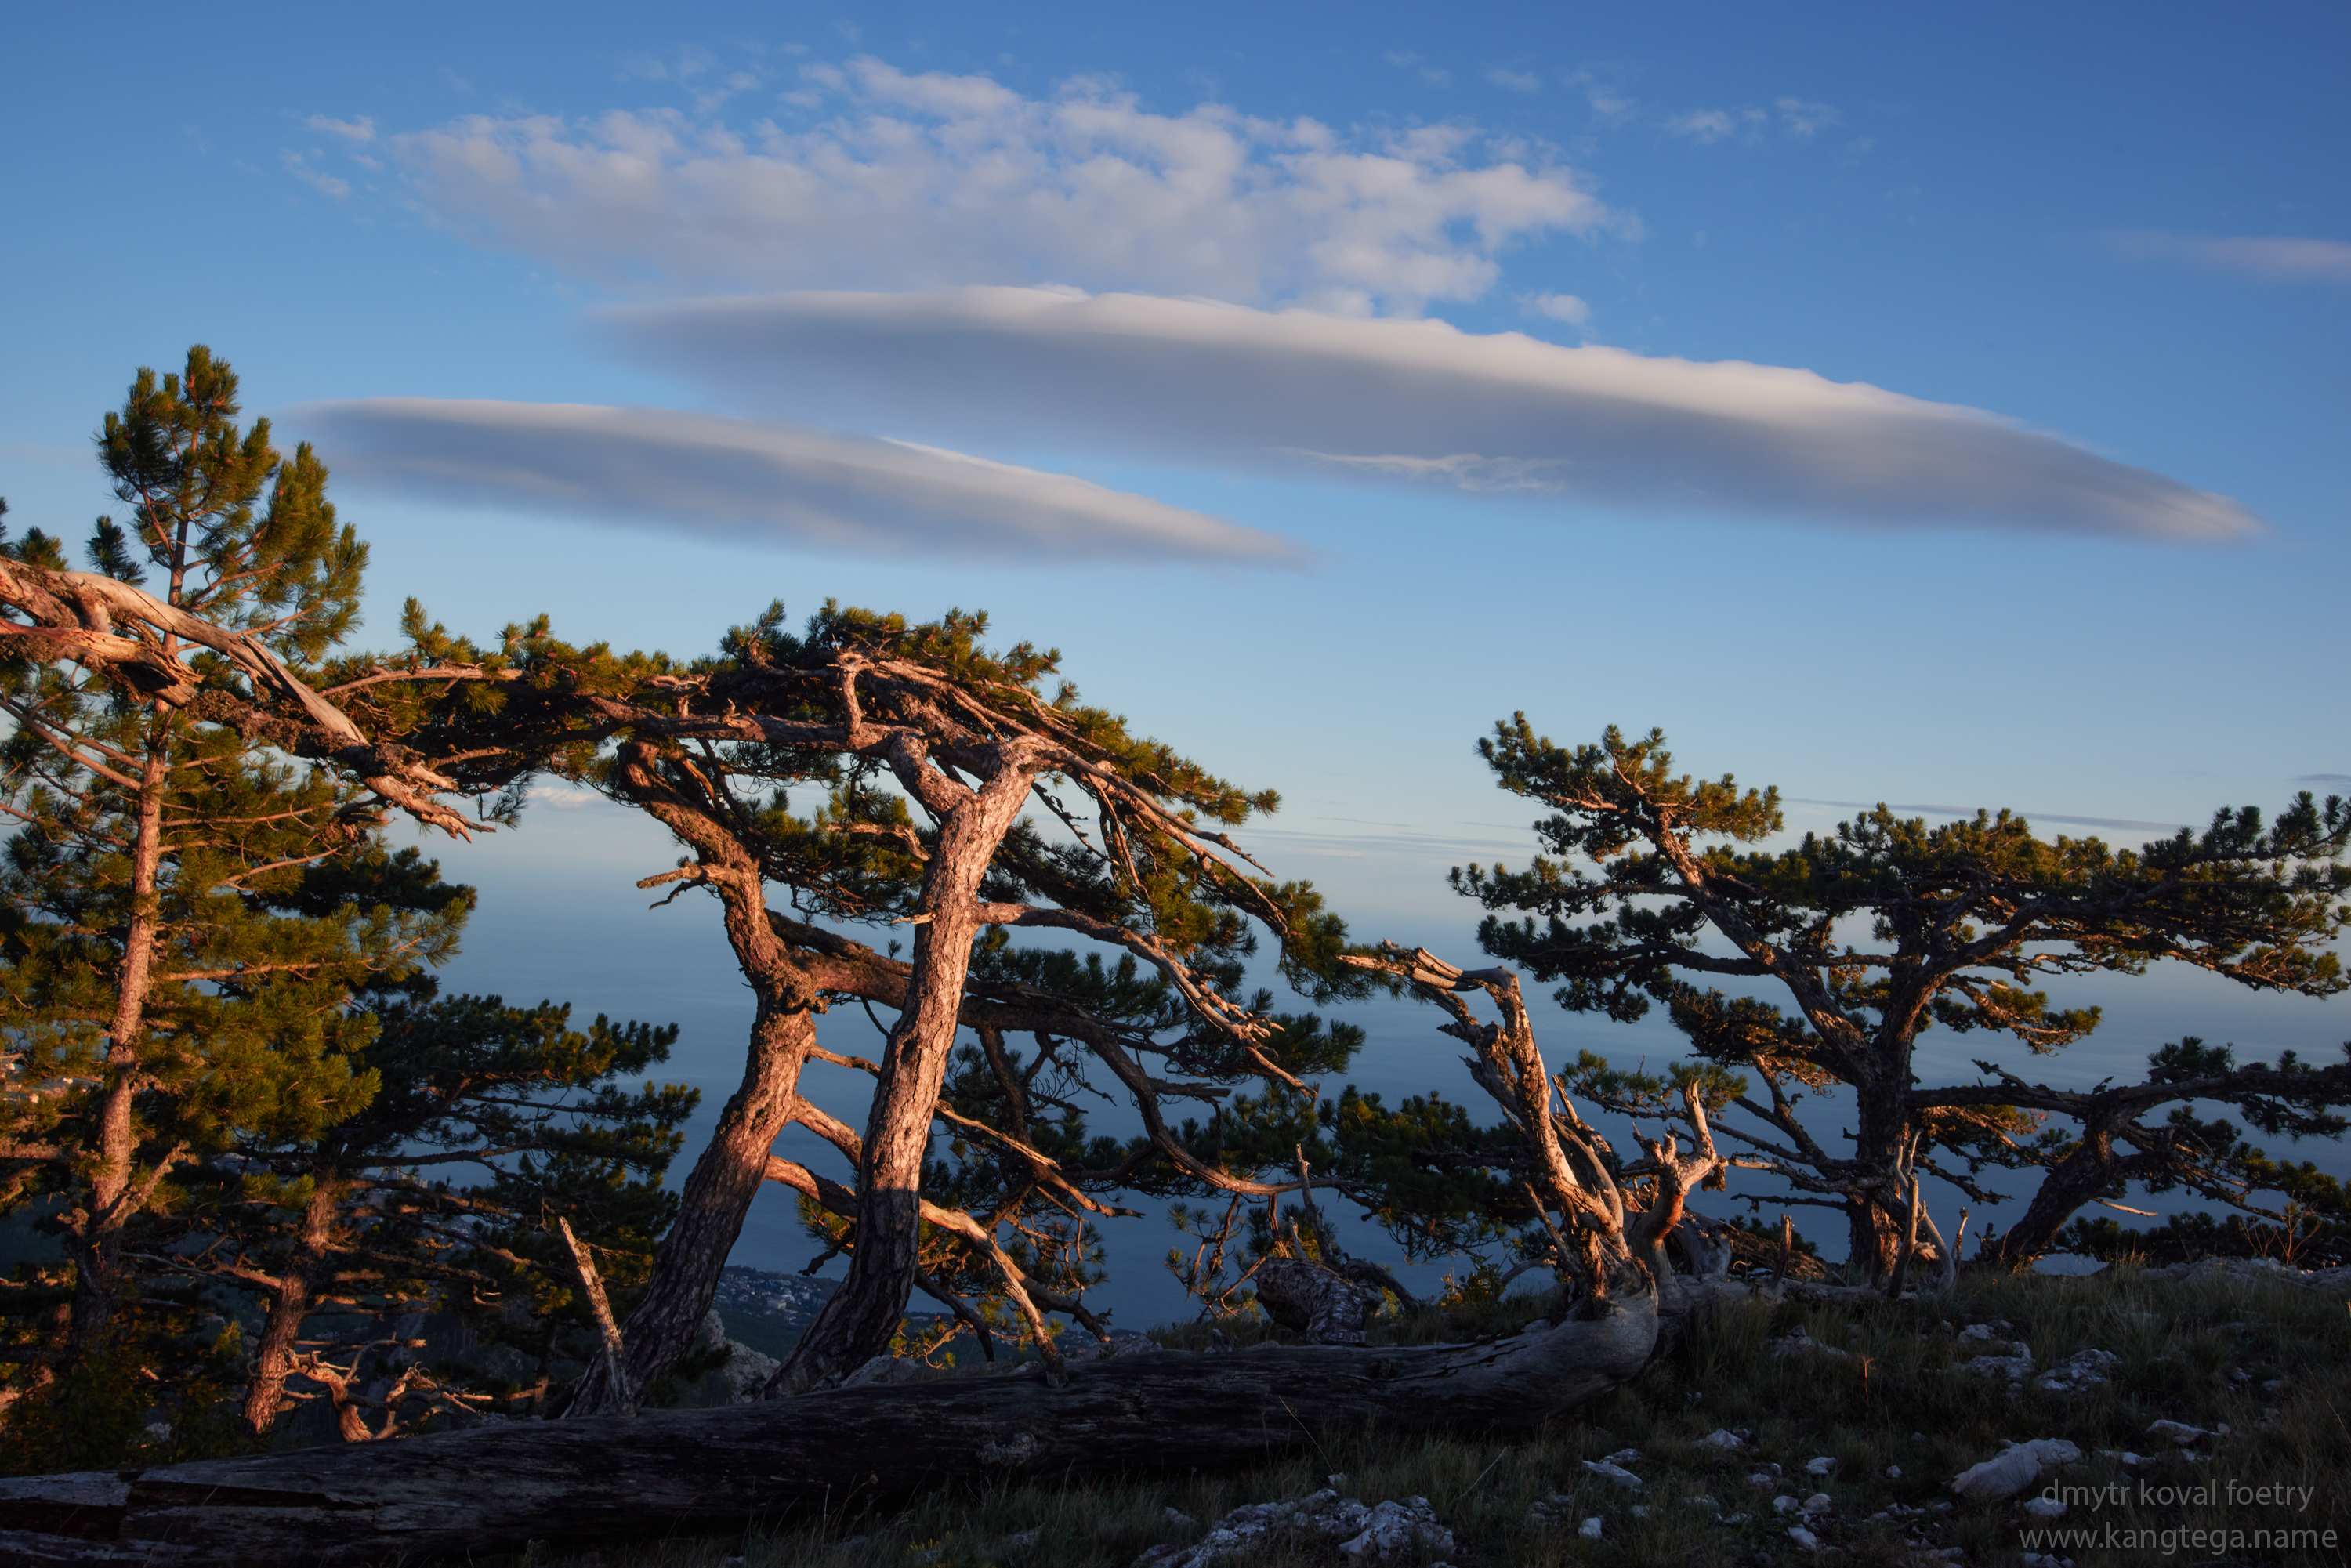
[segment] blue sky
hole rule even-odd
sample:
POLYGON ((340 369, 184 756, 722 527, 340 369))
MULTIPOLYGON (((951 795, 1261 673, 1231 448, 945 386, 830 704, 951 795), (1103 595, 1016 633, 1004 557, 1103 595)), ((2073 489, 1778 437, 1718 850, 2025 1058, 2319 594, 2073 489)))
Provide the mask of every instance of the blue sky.
MULTIPOLYGON (((1439 885, 1456 861, 1524 858, 1528 813, 1488 785, 1471 742, 1516 708, 1562 740, 1661 724, 1687 766, 1783 788, 1793 830, 1830 825, 1849 802, 2020 807, 2051 829, 2137 839, 2235 804, 2350 783, 2339 605, 2351 488, 2351 16, 2335 6, 1807 7, 677 6, 415 6, 381 10, 10 7, 0 26, 15 78, 0 110, 7 375, 0 379, 0 486, 17 522, 77 530, 106 505, 86 440, 132 371, 206 341, 243 372, 250 408, 319 443, 343 511, 374 544, 371 632, 388 639, 403 596, 476 632, 546 610, 566 633, 692 653, 778 595, 799 612, 829 597, 918 614, 983 605, 1006 636, 1055 643, 1086 694, 1288 806, 1258 838, 1275 869, 1322 883, 1358 930, 1468 952, 1472 919, 1439 885)), ((709 1017, 698 1073, 724 1082, 739 1043, 710 932, 643 915, 629 881, 667 862, 659 835, 584 803, 445 862, 489 897, 456 981, 635 1011, 709 1017)), ((2349 1034, 2335 1009, 2152 979, 2116 995, 2097 1049, 2126 1061, 2182 1030, 2317 1051, 2349 1034)), ((1410 1083, 1418 1039, 1369 1071, 1410 1083)))

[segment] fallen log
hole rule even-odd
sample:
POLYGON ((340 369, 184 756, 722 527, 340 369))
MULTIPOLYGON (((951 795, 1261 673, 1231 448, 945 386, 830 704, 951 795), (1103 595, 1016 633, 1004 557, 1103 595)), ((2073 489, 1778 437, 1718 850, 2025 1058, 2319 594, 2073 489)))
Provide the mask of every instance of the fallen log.
POLYGON ((879 1503, 946 1486, 1236 1468, 1310 1445, 1320 1429, 1364 1426, 1479 1434, 1526 1432, 1635 1376, 1652 1354, 1659 1323, 1654 1298, 1639 1295, 1583 1307, 1590 1315, 1479 1344, 1413 1347, 1269 1346, 1226 1354, 1152 1350, 1071 1362, 1067 1383, 1053 1387, 1033 1364, 1012 1373, 858 1387, 725 1408, 498 1424, 460 1432, 149 1469, 0 1480, 0 1565, 139 1563, 162 1568, 372 1563, 648 1536, 727 1531, 759 1519, 879 1503))

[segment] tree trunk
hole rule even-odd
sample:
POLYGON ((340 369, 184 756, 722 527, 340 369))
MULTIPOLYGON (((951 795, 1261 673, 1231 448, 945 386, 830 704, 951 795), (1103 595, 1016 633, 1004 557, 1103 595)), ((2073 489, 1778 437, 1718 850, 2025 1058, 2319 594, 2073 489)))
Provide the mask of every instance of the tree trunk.
POLYGON ((293 1254, 287 1259, 274 1286, 241 1412, 246 1429, 256 1436, 266 1434, 285 1407, 285 1385, 294 1371, 300 1331, 310 1310, 315 1273, 325 1265, 334 1208, 349 1186, 319 1173, 293 1254))
MULTIPOLYGON (((151 702, 131 853, 130 915, 115 975, 114 1007, 108 1025, 104 1090, 99 1097, 87 1211, 69 1234, 69 1250, 77 1266, 71 1337, 78 1354, 96 1350, 110 1331, 120 1290, 121 1235, 144 1198, 137 1180, 138 1135, 133 1120, 134 1102, 143 1086, 145 1015, 159 925, 158 893, 162 855, 163 806, 170 778, 171 719, 160 703, 151 702)), ((174 644, 168 637, 163 645, 167 656, 174 644)))
POLYGON ((1375 1423, 1384 1429, 1521 1434, 1632 1378, 1648 1360, 1659 1328, 1655 1299, 1643 1294, 1594 1304, 1593 1317, 1482 1345, 1398 1348, 1267 1347, 1226 1354, 1159 1351, 1078 1363, 1068 1385, 1053 1388, 1032 1371, 830 1391, 783 1402, 575 1421, 504 1424, 466 1432, 161 1468, 120 1478, 110 1472, 0 1482, 0 1563, 139 1563, 192 1568, 285 1563, 348 1564, 517 1551, 534 1540, 557 1545, 737 1530, 755 1518, 895 1500, 943 1488, 1241 1467, 1312 1445, 1318 1430, 1375 1423))
MULTIPOLYGON (((711 1308, 725 1264, 765 1176, 773 1143, 799 1111, 798 1079, 815 1044, 814 1011, 821 1005, 817 989, 794 953, 778 936, 768 909, 758 859, 729 829, 664 777, 660 751, 643 741, 622 747, 616 776, 623 792, 697 853, 696 873, 720 897, 726 933, 742 974, 758 999, 743 1081, 684 1186, 679 1215, 658 1244, 647 1285, 623 1330, 628 1380, 639 1391, 670 1370, 692 1345, 711 1308)), ((621 1404, 602 1358, 598 1358, 576 1386, 566 1414, 583 1416, 612 1413, 621 1404)))
POLYGON ((2124 1184, 2123 1173, 2137 1162, 2116 1154, 2111 1134, 2103 1127, 2090 1125, 2074 1150, 2047 1169, 2040 1185, 2019 1219, 1979 1249, 1979 1260, 2008 1271, 2022 1271, 2049 1250, 2077 1211, 2095 1200, 2119 1191, 2124 1184))
POLYGON ((1846 1196, 1849 1243, 1847 1268, 1849 1282, 1881 1285, 1890 1279, 1903 1256, 1907 1206, 1904 1201, 1903 1154, 1911 1134, 1909 1051, 1906 1042, 1890 1062, 1882 1058, 1873 1064, 1874 1073, 1855 1082, 1855 1179, 1868 1185, 1846 1196))
POLYGON ((1036 771, 1020 757, 1008 759, 977 791, 966 791, 946 818, 924 874, 905 999, 884 1049, 862 1148, 851 1262, 843 1281, 795 1347, 778 1381, 796 1392, 823 1385, 887 1350, 920 1273, 921 1176, 944 1078, 958 1029, 972 943, 978 931, 978 884, 1026 800, 1036 771))
MULTIPOLYGON (((647 1286, 622 1331, 632 1393, 641 1392, 674 1365, 694 1343, 710 1311, 725 1264, 766 1175, 771 1147, 794 1112, 798 1077, 816 1038, 812 1016, 804 1009, 785 1009, 763 999, 752 1031, 750 1056, 743 1083, 727 1103, 710 1141, 684 1185, 678 1216, 658 1245, 647 1286)), ((573 1416, 609 1414, 619 1403, 601 1358, 582 1376, 567 1413, 573 1416)))

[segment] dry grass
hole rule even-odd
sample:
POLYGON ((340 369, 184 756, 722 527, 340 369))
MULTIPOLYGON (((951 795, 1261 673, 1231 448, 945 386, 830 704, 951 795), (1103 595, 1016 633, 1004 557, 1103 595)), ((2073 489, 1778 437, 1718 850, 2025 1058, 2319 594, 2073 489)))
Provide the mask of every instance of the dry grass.
MULTIPOLYGON (((2012 1440, 2063 1437, 2080 1446, 2085 1459, 2054 1479, 2075 1488, 2120 1483, 2126 1500, 2075 1505, 2054 1527, 2134 1531, 2305 1529, 2351 1541, 2345 1478, 2351 1477, 2351 1326, 2342 1301, 2273 1284, 2155 1281, 2120 1271, 2092 1280, 2042 1277, 1964 1282, 1953 1294, 1858 1311, 1761 1303, 1720 1315, 1624 1388, 1557 1423, 1543 1439, 1510 1445, 1374 1433, 1330 1433, 1311 1458, 1226 1476, 1140 1477, 1123 1485, 1024 1486, 935 1497, 890 1516, 800 1522, 735 1540, 535 1555, 532 1563, 612 1568, 876 1568, 1126 1564, 1154 1542, 1188 1540, 1234 1505, 1301 1496, 1343 1471, 1343 1493, 1367 1500, 1426 1495, 1458 1540, 1446 1560, 1460 1568, 1620 1563, 1685 1567, 1813 1561, 1771 1509, 1773 1495, 1827 1492, 1834 1506, 1816 1531, 1842 1564, 1913 1563, 1923 1544, 1960 1549, 1970 1565, 2020 1563, 2031 1521, 2017 1505, 1954 1505, 1949 1479, 2012 1440), (2110 1382, 2076 1394, 2011 1387, 1959 1369, 1987 1346, 1959 1342, 1952 1328, 2005 1321, 2043 1366, 2091 1347, 2121 1358, 2110 1382), (2220 1500, 2203 1506, 2141 1500, 2145 1487, 2227 1484, 2313 1489, 2307 1507, 2220 1500), (2157 1418, 2233 1428, 2200 1462, 2145 1434, 2157 1418), (1637 1448, 1645 1488, 1632 1494, 1583 1470, 1577 1461, 1637 1448), (1769 1344, 1798 1328, 1844 1355, 1773 1355, 1769 1344), (1698 1442, 1714 1428, 1749 1429, 1747 1448, 1732 1454, 1698 1442), (1562 1529, 1531 1522, 1531 1505, 1563 1492, 1562 1529), (2130 1470, 2103 1450, 2166 1451, 2150 1469, 2130 1470), (1770 1491, 1750 1486, 1749 1475, 1775 1462, 1785 1475, 1770 1491), (1806 1462, 1823 1455, 1837 1461, 1824 1480, 1805 1475, 1806 1462), (1578 1537, 1574 1521, 1602 1518, 1600 1540, 1578 1537), (1169 1508, 1201 1522, 1186 1528, 1169 1520, 1169 1508)), ((2184 1544, 2062 1549, 2078 1563, 2341 1562, 2344 1552, 2184 1544)), ((1271 1540, 1233 1567, 1343 1563, 1328 1542, 1271 1540)), ((1443 1323, 1400 1324, 1406 1337, 1431 1338, 1443 1323)), ((1533 1312, 1510 1305, 1487 1332, 1533 1312)))

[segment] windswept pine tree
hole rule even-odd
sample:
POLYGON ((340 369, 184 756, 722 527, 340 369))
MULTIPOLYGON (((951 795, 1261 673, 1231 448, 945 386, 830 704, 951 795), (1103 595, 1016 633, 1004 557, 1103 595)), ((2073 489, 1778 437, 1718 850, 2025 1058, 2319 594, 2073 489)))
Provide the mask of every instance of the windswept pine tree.
MULTIPOLYGON (((45 1195, 71 1263, 70 1340, 78 1354, 94 1354, 113 1330, 125 1298, 124 1239, 136 1220, 170 1201, 173 1177, 220 1150, 237 1127, 287 1116, 319 1128, 371 1097, 375 1082, 352 1067, 343 998, 371 982, 407 976, 448 956, 472 894, 456 886, 357 887, 329 909, 296 909, 313 870, 367 844, 373 819, 354 788, 331 771, 300 765, 161 695, 129 689, 74 662, 75 646, 15 634, 0 651, 0 706, 10 724, 0 751, 0 812, 13 822, 0 888, 7 925, 0 961, 10 1061, 9 1165, 16 1196, 45 1195)), ((307 444, 283 456, 264 420, 239 426, 236 377, 200 347, 178 375, 141 371, 121 410, 106 417, 98 453, 125 514, 99 519, 85 547, 92 572, 228 632, 294 669, 311 666, 355 625, 366 549, 325 497, 326 470, 307 444)), ((143 625, 131 631, 155 669, 192 688, 217 676, 215 652, 143 625)), ((56 572, 68 566, 62 543, 37 528, 5 547, 9 559, 56 572)))
POLYGON ((1954 1249, 1918 1199, 1921 1175, 1942 1176, 1981 1205, 2000 1200, 1979 1178, 1991 1166, 2040 1171, 2040 1192, 1989 1255, 2014 1268, 2044 1252, 2084 1203, 2120 1197, 2135 1179, 2241 1199, 2262 1174, 2227 1126, 2198 1123, 2192 1102, 2231 1103, 2266 1132, 2333 1136, 2344 1124, 2329 1107, 2351 1103, 2351 1065, 2236 1063, 2227 1051, 2184 1042, 2155 1052, 2146 1082, 2072 1092, 2026 1080, 2015 1065, 2056 1052, 2098 1026, 2096 1008, 2055 1008, 2039 982, 2072 975, 2138 975, 2158 963, 2191 967, 2254 990, 2331 997, 2347 986, 2335 944, 2351 922, 2351 802, 2301 794, 2272 819, 2253 808, 2219 810, 2207 829, 2120 851, 2095 838, 2043 838, 2008 810, 1932 826, 1880 807, 1787 848, 1747 848, 1782 831, 1778 792, 1676 774, 1661 733, 1631 741, 1611 727, 1595 746, 1557 747, 1520 716, 1479 744, 1499 785, 1550 810, 1534 827, 1546 852, 1522 869, 1458 867, 1451 885, 1489 911, 1478 931, 1486 952, 1555 984, 1562 1007, 1628 1021, 1662 1004, 1701 1065, 1753 1081, 1722 1103, 1744 1117, 1716 1128, 1750 1165, 1785 1184, 1774 1201, 1830 1209, 1847 1222, 1852 1268, 1875 1281, 1892 1279, 1921 1243, 1948 1260, 1954 1249), (1926 1085, 1915 1071, 1919 1036, 1931 1026, 2007 1043, 2011 1055, 1981 1061, 1977 1083, 1926 1085), (1806 1096, 1849 1094, 1849 1140, 1826 1142, 1799 1109, 1806 1096), (2153 1126, 2139 1118, 2168 1105, 2174 1114, 2153 1126))
MULTIPOLYGON (((247 1426, 266 1429, 302 1365, 335 1382, 310 1319, 322 1311, 361 1323, 422 1305, 464 1304, 503 1280, 528 1312, 566 1308, 578 1280, 537 1228, 565 1213, 632 1278, 669 1210, 659 1183, 692 1093, 617 1082, 663 1058, 674 1031, 599 1021, 582 1035, 552 1003, 518 1010, 482 998, 434 1001, 429 968, 450 956, 475 897, 413 850, 390 852, 378 831, 387 803, 447 829, 462 821, 402 781, 409 764, 374 754, 316 693, 329 654, 355 625, 366 549, 325 498, 327 470, 307 444, 283 456, 264 421, 240 426, 235 375, 201 347, 177 375, 142 371, 99 435, 99 455, 126 513, 97 521, 79 571, 52 534, 0 535, 0 580, 19 620, 0 620, 0 810, 12 823, 0 869, 0 1042, 5 1043, 0 1197, 63 1242, 64 1262, 7 1287, 8 1397, 45 1385, 59 1365, 98 1385, 140 1378, 155 1392, 245 1384, 247 1426), (261 1328, 255 1354, 235 1323, 241 1296, 261 1328)), ((104 1420, 66 1419, 67 1461, 103 1463, 141 1406, 99 1389, 104 1420)))
MULTIPOLYGON (((950 1281, 985 1280, 1051 1354, 1046 1312, 1087 1315, 1070 1290, 1083 1270, 1030 1272, 1021 1260, 1084 1253, 1082 1227, 1109 1188, 1163 1162, 1190 1182, 1261 1194, 1267 1184, 1196 1162, 1159 1111, 1162 1096, 1218 1097, 1236 1078, 1300 1084, 1330 1059, 1332 1039, 1283 1026, 1239 982, 1259 930, 1275 936, 1281 970, 1311 989, 1338 983, 1339 926, 1310 887, 1266 878, 1223 831, 1276 801, 1242 791, 1080 698, 1047 649, 985 645, 985 617, 953 612, 929 624, 828 605, 797 635, 776 607, 694 664, 558 643, 542 624, 514 628, 495 651, 461 643, 412 613, 410 655, 373 675, 350 672, 350 715, 367 733, 394 735, 423 755, 460 758, 450 777, 479 791, 546 769, 586 780, 668 827, 688 858, 642 884, 715 894, 736 959, 758 1002, 743 1082, 695 1167, 627 1335, 632 1382, 656 1377, 691 1342, 752 1197, 768 1178, 792 1186, 851 1252, 850 1274, 798 1347, 788 1374, 799 1387, 834 1379, 887 1347, 916 1288, 959 1305, 950 1281), (1069 1043, 1142 1108, 1149 1150, 1076 1172, 1014 1127, 1046 1136, 1044 1060, 1069 1043), (892 1011, 876 1059, 846 1064, 872 1075, 872 1107, 862 1130, 830 1117, 797 1087, 810 1062, 841 1060, 818 1047, 813 1019, 841 998, 892 1011), (1028 972, 987 934, 1008 929, 1073 934, 1150 977, 1109 985, 1075 959, 1028 972), (1037 1038, 1029 1065, 949 1094, 950 1067, 963 1030, 1037 1038), (962 1169, 980 1216, 930 1197, 935 1119, 1009 1166, 962 1169), (775 1138, 796 1121, 829 1142, 854 1173, 844 1182, 774 1155, 775 1138), (856 924, 912 928, 904 959, 843 936, 856 924)), ((580 1408, 597 1410, 615 1396, 598 1370, 582 1385, 580 1408)))

